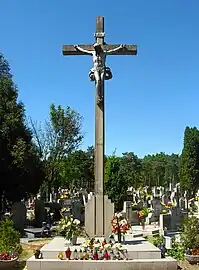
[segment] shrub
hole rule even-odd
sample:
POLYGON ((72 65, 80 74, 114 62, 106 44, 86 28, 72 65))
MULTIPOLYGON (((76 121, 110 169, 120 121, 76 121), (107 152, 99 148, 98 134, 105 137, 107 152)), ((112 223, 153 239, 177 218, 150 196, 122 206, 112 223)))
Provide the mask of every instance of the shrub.
POLYGON ((167 250, 167 255, 174 258, 175 259, 180 260, 184 260, 185 249, 181 243, 177 242, 176 241, 174 237, 172 240, 172 248, 167 250))
POLYGON ((11 219, 10 218, 6 218, 1 221, 0 222, 0 252, 17 252, 19 255, 22 251, 22 248, 20 244, 20 236, 19 232, 15 230, 13 225, 14 225, 11 219))
POLYGON ((148 241, 154 245, 155 246, 159 248, 160 246, 164 241, 163 236, 158 235, 156 236, 147 237, 147 241, 148 241))
POLYGON ((199 232, 198 221, 196 217, 194 216, 192 216, 190 217, 184 221, 182 228, 181 240, 183 245, 185 249, 188 249, 199 248, 199 236, 198 238, 199 232))

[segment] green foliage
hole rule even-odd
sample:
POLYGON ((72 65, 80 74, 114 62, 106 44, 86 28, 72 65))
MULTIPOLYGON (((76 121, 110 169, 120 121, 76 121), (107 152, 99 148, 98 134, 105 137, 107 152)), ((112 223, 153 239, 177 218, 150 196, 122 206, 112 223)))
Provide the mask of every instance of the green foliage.
POLYGON ((128 180, 122 172, 121 167, 121 158, 115 156, 115 152, 112 156, 107 157, 107 159, 105 169, 105 191, 109 198, 115 203, 115 207, 116 211, 121 210, 123 207, 123 202, 125 198, 127 189, 128 187, 128 180))
POLYGON ((17 252, 19 255, 22 251, 22 248, 20 244, 20 236, 19 232, 16 231, 13 226, 13 222, 8 218, 1 220, 0 223, 0 252, 17 252))
POLYGON ((162 244, 164 240, 163 236, 157 235, 155 236, 149 236, 147 237, 147 241, 148 241, 154 245, 155 246, 159 248, 161 244, 162 244))
POLYGON ((6 198, 15 201, 19 200, 28 194, 37 192, 42 179, 42 165, 39 159, 38 153, 32 140, 32 135, 25 122, 25 112, 23 104, 17 101, 18 95, 18 91, 12 80, 12 77, 9 73, 9 67, 5 59, 0 54, 0 143, 1 147, 0 154, 0 160, 1 164, 0 169, 0 177, 1 181, 0 196, 3 192, 6 198))
POLYGON ((82 141, 83 137, 81 130, 82 122, 82 117, 74 110, 68 106, 64 110, 60 105, 56 107, 53 103, 50 108, 50 120, 46 122, 44 127, 38 127, 36 123, 31 122, 33 132, 35 141, 37 145, 38 150, 45 166, 45 170, 46 178, 43 187, 47 187, 49 193, 52 187, 56 189, 61 185, 63 181, 62 177, 64 173, 62 171, 63 166, 63 162, 67 157, 70 154, 78 148, 82 141))
POLYGON ((168 186, 169 183, 174 183, 174 184, 178 182, 178 173, 179 159, 178 155, 172 154, 173 155, 168 155, 164 153, 161 152, 161 153, 153 155, 148 155, 143 158, 142 163, 142 179, 143 185, 153 186, 156 185, 168 186))
POLYGON ((190 216, 188 219, 184 220, 184 222, 182 228, 181 240, 183 245, 185 249, 188 249, 199 248, 199 237, 198 239, 199 231, 199 226, 197 217, 193 216, 190 216))
POLYGON ((142 212, 144 217, 147 217, 148 215, 151 211, 151 209, 146 207, 143 207, 142 212))
POLYGON ((85 188, 89 191, 93 191, 94 189, 94 150, 91 146, 87 151, 81 151, 83 150, 76 151, 68 155, 68 157, 61 162, 60 165, 61 182, 61 186, 64 186, 68 188, 76 187, 80 188, 85 188))
POLYGON ((60 220, 56 226, 52 229, 56 231, 67 240, 71 240, 73 237, 78 236, 82 233, 81 232, 80 221, 76 219, 73 219, 72 216, 66 216, 65 213, 66 209, 64 207, 61 212, 61 216, 62 216, 60 220))
POLYGON ((126 153, 128 152, 124 153, 123 152, 121 159, 121 164, 120 173, 125 176, 125 181, 127 181, 129 186, 139 187, 141 183, 141 168, 142 170, 141 161, 133 152, 126 153))
MULTIPOLYGON (((182 244, 175 241, 175 238, 173 238, 172 241, 172 248, 167 250, 167 255, 174 258, 178 260, 182 260, 184 259, 185 249, 182 244)), ((164 243, 164 237, 162 236, 156 235, 158 236, 151 236, 147 237, 147 241, 148 241, 154 245, 155 246, 159 248, 162 243, 164 243)))
POLYGON ((1 77, 12 78, 12 74, 11 76, 9 65, 5 58, 4 58, 2 53, 0 53, 0 75, 1 77))
POLYGON ((181 188, 184 190, 188 191, 189 195, 195 194, 195 193, 199 186, 199 131, 196 127, 192 128, 186 127, 184 135, 184 145, 181 156, 180 161, 180 166, 179 173, 181 188))
POLYGON ((167 255, 174 258, 174 259, 179 260, 184 260, 185 249, 182 244, 175 241, 175 239, 171 239, 173 240, 172 243, 172 248, 167 250, 167 255))

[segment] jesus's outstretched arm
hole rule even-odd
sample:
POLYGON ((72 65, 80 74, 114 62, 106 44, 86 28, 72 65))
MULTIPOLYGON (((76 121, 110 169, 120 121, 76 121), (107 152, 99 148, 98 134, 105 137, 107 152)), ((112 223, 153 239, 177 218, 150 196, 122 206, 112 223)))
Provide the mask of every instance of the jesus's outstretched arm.
POLYGON ((106 51, 106 54, 110 54, 114 52, 120 51, 121 49, 126 48, 124 47, 126 46, 121 44, 120 46, 115 48, 111 50, 106 51))
POLYGON ((81 52, 91 55, 92 55, 92 51, 91 51, 84 49, 77 45, 74 45, 75 49, 76 49, 81 52))

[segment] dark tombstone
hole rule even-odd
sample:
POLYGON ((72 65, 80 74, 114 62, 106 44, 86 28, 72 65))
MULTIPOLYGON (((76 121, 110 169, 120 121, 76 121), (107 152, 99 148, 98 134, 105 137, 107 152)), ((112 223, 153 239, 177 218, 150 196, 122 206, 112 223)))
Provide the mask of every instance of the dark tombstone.
POLYGON ((23 235, 25 226, 27 222, 26 216, 27 214, 27 210, 25 204, 21 201, 19 202, 17 202, 13 203, 11 210, 11 218, 13 222, 16 229, 23 235))
POLYGON ((46 221, 45 220, 45 206, 44 202, 40 197, 39 195, 35 202, 35 226, 41 228, 42 226, 42 222, 46 221))

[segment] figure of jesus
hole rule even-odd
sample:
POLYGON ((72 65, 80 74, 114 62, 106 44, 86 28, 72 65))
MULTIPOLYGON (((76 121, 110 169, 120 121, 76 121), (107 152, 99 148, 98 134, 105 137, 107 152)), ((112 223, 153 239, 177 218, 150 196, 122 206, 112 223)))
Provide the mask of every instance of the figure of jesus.
POLYGON ((93 46, 94 50, 91 51, 87 50, 84 49, 77 45, 74 46, 76 49, 82 52, 93 56, 93 68, 90 70, 89 75, 91 81, 95 81, 97 94, 98 96, 98 104, 103 100, 103 96, 101 84, 104 80, 108 80, 112 78, 112 73, 109 67, 106 67, 106 56, 109 54, 122 50, 125 46, 126 45, 121 45, 118 47, 111 50, 106 51, 104 50, 103 49, 100 44, 96 43, 93 46))

